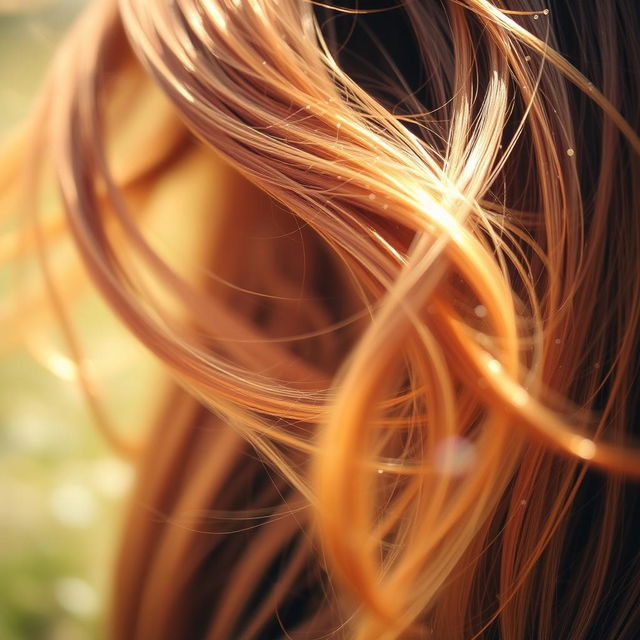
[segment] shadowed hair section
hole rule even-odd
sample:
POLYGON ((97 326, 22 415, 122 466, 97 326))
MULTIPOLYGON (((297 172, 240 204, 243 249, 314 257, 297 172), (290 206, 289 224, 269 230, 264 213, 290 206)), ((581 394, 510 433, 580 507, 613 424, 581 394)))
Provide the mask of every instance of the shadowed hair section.
POLYGON ((2 202, 22 201, 26 228, 8 257, 36 253, 45 285, 40 295, 51 299, 97 422, 114 445, 133 458, 139 469, 114 577, 110 637, 131 640, 195 638, 246 640, 336 638, 359 640, 434 638, 450 640, 548 638, 634 640, 640 631, 638 402, 637 391, 640 302, 640 91, 639 8, 633 0, 539 4, 530 0, 407 0, 403 2, 312 2, 305 0, 103 0, 90 4, 60 49, 31 118, 0 159, 2 202), (157 397, 156 419, 141 443, 114 426, 84 373, 73 308, 82 288, 64 285, 81 270, 135 339, 156 356, 169 381, 157 397), (189 250, 180 260, 153 241, 153 219, 167 211, 176 229, 192 229, 189 250), (54 175, 61 211, 43 218, 36 188, 54 175), (61 237, 71 237, 79 260, 60 261, 53 248, 61 237), (30 187, 29 199, 17 193, 18 176, 30 187))

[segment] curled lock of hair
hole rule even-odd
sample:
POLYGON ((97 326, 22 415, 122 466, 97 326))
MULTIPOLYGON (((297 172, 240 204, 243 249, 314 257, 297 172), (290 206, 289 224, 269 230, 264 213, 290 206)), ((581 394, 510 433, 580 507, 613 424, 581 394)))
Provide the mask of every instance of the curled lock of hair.
POLYGON ((640 240, 639 12, 633 1, 535 4, 532 0, 409 0, 398 4, 319 3, 297 0, 104 0, 90 5, 62 46, 33 115, 0 164, 3 198, 21 168, 32 186, 51 164, 65 216, 45 225, 32 194, 33 232, 11 255, 37 250, 47 286, 98 422, 114 444, 135 457, 140 470, 116 570, 112 622, 113 638, 277 638, 571 638, 634 638, 639 630, 636 480, 640 475, 635 384, 638 368, 640 240), (48 247, 68 229, 92 283, 130 332, 157 357, 173 381, 159 402, 158 418, 142 446, 111 425, 82 370, 82 353, 74 335, 73 294, 60 284, 78 267, 55 262, 48 247), (174 226, 196 229, 188 267, 165 255, 145 230, 155 211, 170 209, 174 226))

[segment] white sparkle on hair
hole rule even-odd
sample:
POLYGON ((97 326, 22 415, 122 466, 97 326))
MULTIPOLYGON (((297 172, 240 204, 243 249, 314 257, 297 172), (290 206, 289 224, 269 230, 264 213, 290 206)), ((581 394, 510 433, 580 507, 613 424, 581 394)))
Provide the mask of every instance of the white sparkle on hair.
POLYGON ((474 312, 477 317, 479 318, 483 318, 487 316, 487 310, 485 306, 480 304, 474 308, 474 312))
POLYGON ((533 16, 534 20, 538 20, 539 19, 539 15, 537 14, 536 14, 533 16))
POLYGON ((595 443, 591 440, 587 438, 581 437, 576 436, 574 443, 572 448, 576 455, 583 459, 588 460, 592 459, 595 455, 596 451, 596 447, 595 443))
POLYGON ((368 197, 370 201, 371 199, 372 201, 376 199, 376 197, 374 193, 369 193, 368 197))
POLYGON ((527 391, 521 388, 520 388, 513 392, 512 400, 515 405, 521 407, 525 405, 529 400, 529 395, 527 391))
POLYGON ((573 148, 568 148, 566 151, 567 155, 570 157, 574 156, 574 152, 575 153, 573 148))
POLYGON ((498 374, 502 371, 502 367, 501 363, 497 360, 493 358, 492 358, 487 361, 487 362, 486 366, 489 371, 494 374, 498 374))
POLYGON ((477 456, 476 447, 469 439, 458 436, 452 436, 444 439, 437 445, 434 457, 434 464, 437 470, 442 474, 455 477, 466 473, 474 466, 477 456))
POLYGON ((549 15, 549 11, 550 12, 548 8, 546 8, 543 10, 543 14, 545 15, 549 15))

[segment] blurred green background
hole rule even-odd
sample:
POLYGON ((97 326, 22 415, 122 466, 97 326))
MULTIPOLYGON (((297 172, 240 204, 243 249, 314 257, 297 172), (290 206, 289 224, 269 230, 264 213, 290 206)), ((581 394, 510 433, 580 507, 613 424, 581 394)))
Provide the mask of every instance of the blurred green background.
MULTIPOLYGON (((104 615, 118 530, 133 475, 132 466, 107 447, 95 425, 74 376, 74 369, 52 318, 42 324, 48 328, 38 336, 45 357, 34 358, 23 346, 11 343, 4 348, 0 365, 0 640, 84 640, 104 637, 104 615)), ((0 142, 6 141, 12 127, 24 117, 61 36, 85 2, 81 0, 61 0, 45 3, 26 0, 0 0, 0 142)), ((153 363, 124 332, 96 297, 85 296, 74 310, 89 366, 98 373, 95 382, 114 422, 121 429, 139 435, 146 418, 144 396, 154 391, 153 363)), ((12 277, 3 274, 1 308, 5 313, 16 300, 12 277)), ((3 265, 5 272, 13 265, 3 265)))

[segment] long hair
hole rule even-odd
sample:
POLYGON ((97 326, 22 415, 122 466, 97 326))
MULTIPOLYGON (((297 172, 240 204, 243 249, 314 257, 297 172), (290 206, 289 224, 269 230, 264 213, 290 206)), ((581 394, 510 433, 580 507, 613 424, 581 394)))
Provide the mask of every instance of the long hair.
POLYGON ((440 638, 636 639, 640 631, 639 516, 636 480, 640 475, 637 384, 640 307, 640 9, 634 0, 536 3, 532 0, 412 0, 368 3, 265 0, 101 0, 90 5, 62 45, 31 117, 1 158, 0 179, 4 202, 19 199, 27 231, 8 254, 18 257, 34 252, 96 419, 114 446, 136 459, 138 473, 114 578, 111 629, 113 639, 440 638), (132 334, 156 356, 172 382, 157 393, 157 419, 142 444, 113 429, 87 378, 74 330, 76 287, 66 286, 79 266, 58 260, 51 246, 68 233, 93 285, 132 334), (177 258, 154 244, 149 225, 159 210, 169 211, 176 233, 191 232, 190 255, 177 258), (61 211, 43 223, 39 190, 52 174, 61 211))

